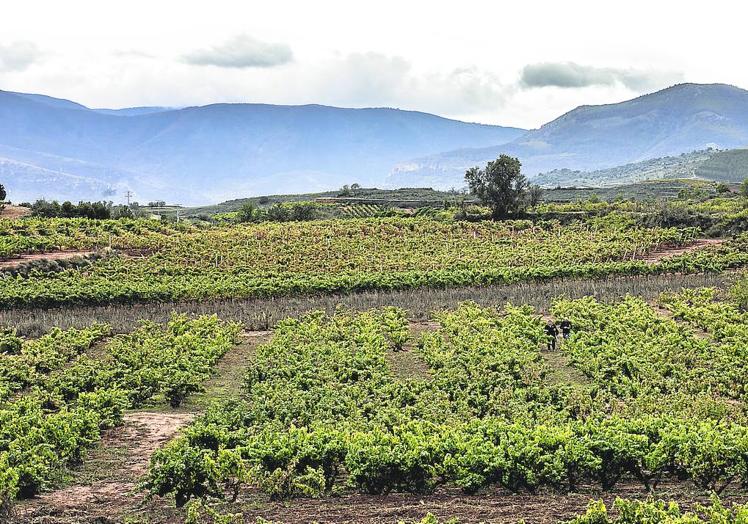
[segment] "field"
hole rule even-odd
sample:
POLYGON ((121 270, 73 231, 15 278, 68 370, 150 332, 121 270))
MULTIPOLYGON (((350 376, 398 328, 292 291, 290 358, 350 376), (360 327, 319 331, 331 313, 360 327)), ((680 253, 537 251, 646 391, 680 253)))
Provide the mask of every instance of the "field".
POLYGON ((355 202, 337 219, 239 225, 231 222, 14 218, 0 221, 0 520, 23 523, 124 522, 373 522, 564 522, 745 522, 748 498, 748 281, 742 272, 748 261, 743 198, 702 194, 662 203, 588 201, 544 204, 524 219, 496 222, 480 218, 481 210, 425 211, 383 218, 376 203, 355 202), (571 335, 550 349, 546 322, 571 321, 571 335))
POLYGON ((7 272, 0 288, 0 308, 17 308, 161 301, 265 297, 284 295, 432 287, 499 284, 538 279, 713 270, 741 267, 748 259, 741 237, 714 248, 655 261, 644 260, 648 254, 666 246, 689 245, 698 233, 692 228, 644 228, 615 215, 607 218, 563 226, 553 222, 512 221, 499 223, 441 222, 425 218, 362 219, 197 228, 189 225, 179 232, 150 221, 134 221, 112 226, 73 219, 55 221, 50 227, 44 223, 13 224, 1 244, 6 257, 30 251, 107 248, 93 259, 58 264, 39 270, 7 272))

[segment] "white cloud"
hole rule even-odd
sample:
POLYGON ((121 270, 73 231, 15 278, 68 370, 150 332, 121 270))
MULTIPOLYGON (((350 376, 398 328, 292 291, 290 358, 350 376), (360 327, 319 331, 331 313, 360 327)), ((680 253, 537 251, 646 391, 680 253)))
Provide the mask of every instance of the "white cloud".
POLYGON ((370 52, 340 56, 318 65, 293 72, 295 76, 304 78, 303 83, 298 81, 295 96, 311 96, 321 103, 357 107, 381 106, 430 112, 470 120, 479 120, 486 111, 495 111, 502 107, 507 90, 512 88, 502 84, 497 76, 473 66, 457 68, 446 71, 432 70, 420 71, 406 58, 370 52))
POLYGON ((645 71, 633 69, 624 69, 583 65, 572 62, 544 62, 526 65, 522 70, 520 82, 523 87, 530 88, 548 87, 577 88, 596 86, 614 86, 618 84, 635 91, 640 91, 664 87, 682 80, 683 74, 660 71, 645 71))
MULTIPOLYGON (((24 66, 14 56, 12 72, 2 74, 0 89, 42 93, 74 99, 92 107, 154 105, 193 105, 219 102, 318 103, 354 106, 390 105, 476 121, 535 127, 581 104, 615 103, 682 80, 692 82, 723 82, 748 88, 748 70, 734 65, 740 63, 748 4, 726 0, 712 0, 707 10, 697 0, 684 0, 675 11, 669 3, 649 0, 629 0, 623 9, 620 2, 590 4, 587 0, 502 2, 433 0, 429 3, 388 0, 353 2, 347 0, 248 2, 240 0, 211 0, 209 10, 198 0, 181 0, 177 23, 164 23, 176 16, 172 3, 132 0, 126 3, 42 0, 45 16, 38 16, 40 2, 4 0, 0 26, 0 46, 16 41, 33 42, 44 51, 43 60, 24 66), (527 65, 576 63, 578 69, 552 82, 586 86, 530 88, 519 81, 527 65), (186 52, 189 58, 214 66, 197 67, 182 60, 186 52), (497 32, 496 19, 526 21, 505 25, 497 32)), ((526 84, 549 84, 548 79, 528 78, 526 84)))
POLYGON ((17 41, 6 45, 0 45, 0 72, 17 72, 25 70, 40 58, 42 53, 34 43, 23 41, 17 41))
POLYGON ((187 63, 195 65, 210 65, 227 68, 266 68, 285 64, 293 60, 293 54, 291 49, 288 45, 280 43, 270 43, 261 41, 247 35, 237 35, 224 43, 206 49, 196 50, 185 55, 181 58, 187 63))

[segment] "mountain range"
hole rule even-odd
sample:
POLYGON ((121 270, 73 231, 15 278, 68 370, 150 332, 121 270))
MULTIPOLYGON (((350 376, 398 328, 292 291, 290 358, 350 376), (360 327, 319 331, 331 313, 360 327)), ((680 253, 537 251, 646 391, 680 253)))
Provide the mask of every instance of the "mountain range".
POLYGON ((685 179, 699 179, 736 185, 748 177, 748 149, 721 150, 713 149, 699 150, 675 156, 660 157, 603 169, 586 171, 562 168, 539 174, 533 178, 533 182, 545 188, 563 187, 590 188, 600 188, 630 185, 652 180, 685 179))
POLYGON ((132 190, 140 201, 165 200, 187 204, 214 202, 236 196, 332 189, 351 182, 366 184, 382 183, 392 166, 409 158, 467 146, 486 146, 511 140, 525 132, 521 129, 461 122, 424 113, 385 108, 347 109, 316 105, 284 106, 261 104, 219 104, 178 109, 165 108, 91 109, 71 101, 42 96, 0 91, 0 176, 15 201, 39 198, 102 199, 132 190))
POLYGON ((524 173, 531 178, 542 172, 557 169, 591 171, 709 148, 730 149, 748 146, 748 91, 724 84, 682 84, 620 103, 592 106, 581 106, 534 130, 529 131, 509 143, 485 148, 469 148, 446 152, 409 161, 396 166, 387 181, 392 185, 409 184, 442 188, 461 183, 465 170, 476 165, 482 165, 503 153, 521 158, 524 173))
POLYGON ((722 84, 682 84, 620 103, 579 107, 534 130, 461 122, 425 113, 387 108, 348 109, 317 105, 219 104, 188 108, 145 107, 98 110, 67 100, 41 95, 0 91, 0 179, 15 202, 43 197, 61 199, 108 199, 121 201, 124 191, 134 191, 137 201, 164 200, 186 204, 202 204, 251 195, 321 191, 356 182, 367 186, 461 188, 465 170, 505 153, 520 157, 524 172, 532 178, 552 170, 595 171, 709 148, 730 149, 748 146, 748 91, 722 84))

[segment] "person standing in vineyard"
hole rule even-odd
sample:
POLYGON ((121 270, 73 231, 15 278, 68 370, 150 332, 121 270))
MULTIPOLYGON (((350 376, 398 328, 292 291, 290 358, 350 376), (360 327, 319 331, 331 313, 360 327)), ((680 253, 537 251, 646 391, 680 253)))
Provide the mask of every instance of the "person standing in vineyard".
POLYGON ((544 329, 545 333, 548 337, 547 346, 549 351, 554 351, 556 348, 556 339, 559 332, 557 327, 554 322, 549 320, 546 325, 544 329))
POLYGON ((572 327, 572 326, 571 322, 567 319, 563 319, 559 324, 560 329, 562 334, 562 338, 565 340, 569 338, 572 327))

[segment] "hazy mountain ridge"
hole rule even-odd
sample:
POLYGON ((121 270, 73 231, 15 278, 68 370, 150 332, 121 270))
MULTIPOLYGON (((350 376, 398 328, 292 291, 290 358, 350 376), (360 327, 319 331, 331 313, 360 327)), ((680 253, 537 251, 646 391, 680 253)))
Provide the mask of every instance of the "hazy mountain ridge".
POLYGON ((384 108, 347 109, 316 105, 280 106, 265 104, 218 104, 180 109, 134 108, 127 110, 93 110, 76 103, 39 95, 24 95, 0 91, 0 149, 7 160, 15 160, 27 167, 6 173, 3 181, 17 201, 51 194, 51 186, 27 175, 29 166, 70 176, 84 176, 96 179, 90 190, 82 190, 79 198, 102 198, 100 187, 132 189, 140 200, 159 199, 180 200, 184 203, 204 203, 237 196, 262 193, 332 189, 349 182, 381 182, 394 164, 408 158, 450 148, 508 142, 522 134, 524 130, 456 121, 425 113, 384 108))
MULTIPOLYGON (((3 181, 16 201, 71 192, 59 186, 61 180, 75 180, 76 193, 80 199, 109 198, 128 189, 134 191, 138 200, 168 200, 188 204, 203 204, 243 196, 278 193, 295 193, 330 190, 355 181, 368 186, 461 188, 465 170, 507 153, 519 157, 529 177, 566 169, 586 185, 625 183, 646 179, 662 169, 656 165, 620 167, 707 148, 730 149, 748 146, 748 91, 721 84, 683 84, 624 102, 595 106, 581 106, 532 131, 451 120, 426 113, 385 108, 347 109, 319 105, 219 104, 185 108, 141 107, 116 110, 90 109, 78 103, 43 95, 0 92, 0 157, 4 158, 3 181)), ((726 164, 714 166, 715 177, 729 169, 742 174, 742 159, 731 168, 726 164)))
POLYGON ((507 144, 493 147, 451 151, 406 162, 395 167, 388 180, 390 185, 396 186, 407 180, 409 184, 424 185, 427 181, 436 187, 449 187, 460 183, 465 170, 474 165, 481 165, 503 153, 519 157, 523 164, 523 170, 532 177, 541 172, 558 169, 591 171, 708 148, 730 149, 748 146, 748 91, 723 84, 682 84, 620 103, 595 106, 581 106, 507 144))

